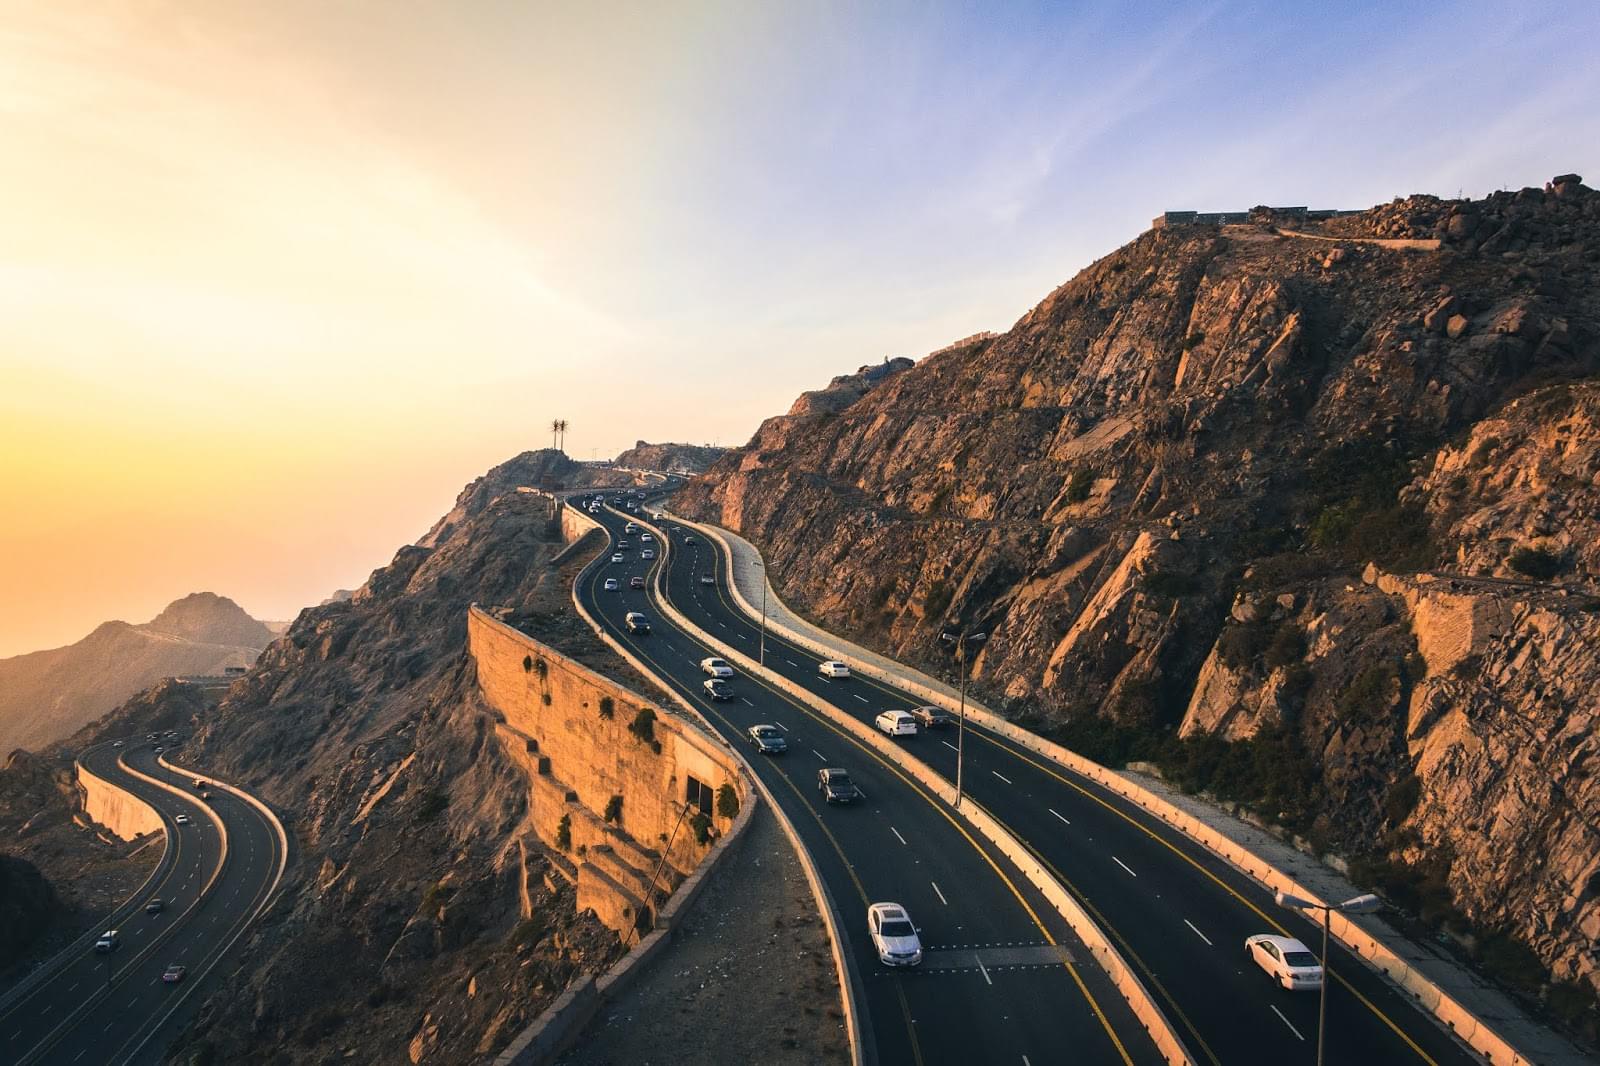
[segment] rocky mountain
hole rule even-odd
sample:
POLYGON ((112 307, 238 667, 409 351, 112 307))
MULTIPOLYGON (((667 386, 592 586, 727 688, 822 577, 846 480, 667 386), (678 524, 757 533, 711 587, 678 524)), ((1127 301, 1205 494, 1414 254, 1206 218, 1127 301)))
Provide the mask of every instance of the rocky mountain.
POLYGON ((528 490, 562 469, 531 452, 471 484, 425 544, 404 547, 349 598, 305 610, 214 709, 197 716, 183 754, 191 763, 243 784, 274 806, 294 836, 296 854, 281 901, 263 918, 248 947, 251 964, 211 998, 173 1055, 180 1061, 467 1062, 497 1051, 584 970, 603 968, 622 951, 616 933, 576 907, 574 886, 556 872, 528 827, 529 780, 496 737, 493 712, 483 703, 465 643, 468 606, 492 605, 501 617, 614 677, 632 676, 576 617, 570 602, 570 581, 586 558, 567 553, 547 496, 528 490))
POLYGON ((1548 184, 1472 201, 1413 196, 1325 223, 1263 216, 1244 225, 1157 227, 1079 273, 1000 336, 979 336, 869 380, 853 374, 799 400, 682 493, 677 509, 734 528, 759 544, 791 605, 875 648, 951 677, 936 636, 948 624, 991 634, 973 667, 978 689, 993 705, 1104 760, 1150 759, 1187 786, 1250 802, 1315 850, 1340 854, 1404 908, 1453 936, 1496 974, 1576 1018, 1593 1009, 1600 914, 1600 762, 1593 722, 1600 711, 1600 606, 1595 569, 1600 487, 1596 418, 1600 362, 1600 197, 1570 174, 1548 184))
MULTIPOLYGON (((501 495, 521 487, 558 491, 588 487, 607 487, 634 484, 634 475, 625 471, 575 462, 556 449, 541 449, 522 453, 493 468, 467 485, 458 496, 454 506, 417 543, 418 547, 433 548, 449 539, 467 519, 477 514, 501 495)), ((323 606, 338 598, 342 591, 323 606)))
POLYGON ((140 625, 117 621, 105 622, 83 639, 65 647, 0 660, 0 753, 23 747, 35 750, 69 736, 90 721, 164 677, 182 675, 216 675, 231 667, 247 667, 273 638, 273 633, 227 598, 203 591, 172 602, 152 621, 140 625))
POLYGON ((700 474, 728 449, 714 446, 671 443, 651 444, 639 439, 633 447, 620 453, 614 462, 617 467, 672 473, 700 474))

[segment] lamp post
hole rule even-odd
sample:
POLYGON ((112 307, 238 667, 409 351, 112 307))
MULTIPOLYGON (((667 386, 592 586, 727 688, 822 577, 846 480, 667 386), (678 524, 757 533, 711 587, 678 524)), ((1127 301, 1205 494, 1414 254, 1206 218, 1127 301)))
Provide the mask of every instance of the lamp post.
POLYGON ((967 682, 967 648, 981 646, 988 638, 988 634, 982 632, 969 634, 964 627, 959 633, 947 629, 940 634, 941 641, 948 647, 952 647, 957 655, 959 674, 959 711, 955 808, 959 810, 964 793, 964 780, 965 689, 967 682))
POLYGON ((1323 1066, 1324 1058, 1325 1023, 1327 989, 1331 978, 1331 968, 1329 954, 1329 935, 1330 915, 1333 910, 1343 913, 1371 913, 1381 908, 1382 900, 1374 894, 1363 894, 1337 904, 1324 904, 1280 891, 1275 894, 1275 902, 1282 907, 1304 911, 1321 911, 1323 937, 1321 961, 1323 972, 1320 994, 1317 1051, 1317 1065, 1323 1066))
POLYGON ((761 574, 761 620, 758 659, 760 665, 764 666, 764 654, 766 623, 766 593, 767 583, 763 567, 761 574))

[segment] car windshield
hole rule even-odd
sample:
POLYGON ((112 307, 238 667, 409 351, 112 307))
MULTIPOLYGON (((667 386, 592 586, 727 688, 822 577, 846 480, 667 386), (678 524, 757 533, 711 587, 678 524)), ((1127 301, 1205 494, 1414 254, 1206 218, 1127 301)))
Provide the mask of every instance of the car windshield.
POLYGON ((777 731, 772 727, 757 727, 754 731, 755 735, 764 739, 773 737, 777 735, 777 731))
POLYGON ((1287 951, 1284 956, 1284 960, 1289 966, 1303 968, 1319 966, 1318 960, 1315 955, 1307 951, 1287 951))
POLYGON ((914 935, 914 930, 910 922, 902 920, 890 920, 884 922, 881 927, 881 934, 886 937, 908 937, 914 935))
POLYGON ((835 772, 828 775, 828 780, 830 784, 838 786, 847 786, 851 784, 850 779, 846 773, 842 772, 835 772))

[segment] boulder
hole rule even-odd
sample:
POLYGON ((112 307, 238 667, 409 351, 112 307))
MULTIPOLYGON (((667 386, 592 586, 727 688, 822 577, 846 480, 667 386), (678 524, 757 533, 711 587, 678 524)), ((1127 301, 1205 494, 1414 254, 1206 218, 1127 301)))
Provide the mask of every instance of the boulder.
POLYGON ((1460 338, 1468 331, 1470 324, 1469 318, 1461 314, 1455 314, 1449 317, 1446 327, 1446 333, 1452 339, 1460 338))

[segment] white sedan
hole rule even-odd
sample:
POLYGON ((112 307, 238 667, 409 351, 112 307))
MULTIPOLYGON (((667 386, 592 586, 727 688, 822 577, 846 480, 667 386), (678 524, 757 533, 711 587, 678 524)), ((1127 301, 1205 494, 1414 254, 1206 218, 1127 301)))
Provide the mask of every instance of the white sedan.
POLYGON ((606 578, 603 584, 604 591, 615 591, 619 589, 619 581, 615 578, 606 578))
POLYGON ((868 909, 869 933, 881 962, 891 966, 917 966, 923 961, 923 954, 918 934, 905 908, 898 903, 882 902, 871 904, 868 909))
POLYGON ((1319 990, 1323 983, 1323 968, 1315 955, 1299 939, 1262 933, 1246 939, 1247 954, 1282 987, 1288 990, 1319 990))
POLYGON ((821 676, 832 678, 850 678, 850 670, 847 664, 841 661, 829 660, 819 664, 818 671, 821 676))
POLYGON ((723 659, 715 657, 709 657, 701 661, 700 666, 705 674, 718 678, 730 678, 734 676, 734 672, 731 666, 723 659))

